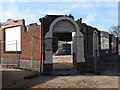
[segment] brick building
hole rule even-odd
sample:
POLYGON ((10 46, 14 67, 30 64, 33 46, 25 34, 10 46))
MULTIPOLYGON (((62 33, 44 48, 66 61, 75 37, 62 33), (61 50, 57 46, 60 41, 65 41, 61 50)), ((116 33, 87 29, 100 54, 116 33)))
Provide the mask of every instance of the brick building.
MULTIPOLYGON (((82 23, 82 19, 80 19, 76 21, 74 21, 71 17, 67 17, 68 18, 70 18, 75 23, 76 23, 82 35, 77 37, 80 37, 81 40, 76 41, 82 43, 83 41, 82 45, 79 45, 79 47, 76 47, 78 45, 74 44, 74 43, 72 44, 76 46, 73 48, 73 58, 74 56, 73 61, 75 62, 77 70, 81 70, 79 71, 85 70, 83 71, 88 70, 93 70, 95 69, 95 65, 97 58, 98 60, 99 54, 99 36, 98 38, 99 31, 98 29, 87 25, 84 23, 82 23), (83 54, 82 56, 77 56, 78 53, 82 54, 80 52, 80 51, 77 52, 75 48, 80 49, 83 54)), ((51 23, 55 23, 53 22, 61 17, 66 18, 66 17, 67 16, 65 16, 48 15, 40 19, 43 33, 43 38, 45 38, 45 37, 49 31, 51 24, 51 23)), ((65 26, 73 28, 71 27, 73 26, 68 26, 67 21, 70 22, 69 20, 65 19, 58 21, 55 26, 52 26, 56 28, 53 28, 53 34, 55 29, 60 32, 60 28, 63 29, 62 25, 63 26, 67 25, 65 26), (63 25, 59 22, 61 21, 64 25, 63 25), (59 28, 59 29, 55 27, 58 26, 59 28), (58 22, 59 24, 59 25, 57 24, 58 22)), ((46 61, 47 65, 44 64, 44 70, 47 71, 49 66, 49 70, 52 71, 52 66, 53 64, 51 59, 51 63, 49 62, 47 63, 46 61)), ((43 47, 44 54, 45 56, 45 47, 43 47)), ((48 58, 44 56, 43 59, 43 60, 47 60, 44 58, 48 58)), ((75 40, 73 42, 77 43, 75 41, 75 40)), ((71 37, 74 38, 75 38, 75 37, 71 37)), ((42 45, 45 46, 47 45, 42 45)), ((70 32, 69 30, 68 32, 70 32)), ((47 50, 46 51, 47 53, 47 50)))
POLYGON ((113 56, 118 55, 118 37, 117 37, 114 35, 108 32, 102 31, 100 33, 100 37, 99 35, 100 39, 100 59, 104 60, 102 59, 108 59, 108 60, 113 57, 113 56))
POLYGON ((40 69, 40 62, 39 64, 41 56, 40 51, 40 25, 35 24, 37 23, 30 24, 26 26, 25 25, 25 21, 23 20, 17 20, 15 21, 11 19, 10 19, 2 25, 3 33, 2 31, 3 35, 3 41, 5 41, 2 48, 4 49, 2 56, 2 64, 15 64, 19 66, 21 68, 29 69, 40 70, 39 67, 40 69), (14 38, 11 38, 12 37, 14 38))
POLYGON ((3 44, 2 48, 4 49, 2 56, 2 63, 8 64, 13 63, 11 64, 16 64, 21 68, 29 69, 46 72, 52 72, 53 70, 53 54, 58 48, 54 44, 58 44, 59 40, 66 41, 71 41, 71 47, 73 58, 72 57, 73 63, 76 67, 76 70, 81 71, 79 72, 91 70, 96 70, 96 63, 101 60, 100 59, 101 57, 109 55, 118 54, 118 47, 117 42, 118 44, 117 38, 111 34, 104 32, 102 32, 96 28, 83 23, 81 18, 76 21, 74 20, 72 16, 58 15, 47 15, 39 19, 41 23, 41 25, 37 25, 36 23, 30 24, 27 26, 25 26, 25 21, 23 20, 19 20, 15 21, 10 19, 2 25, 3 41, 5 41, 3 44), (8 44, 8 41, 15 41, 11 43, 9 42, 8 44), (56 40, 55 36, 59 38, 56 40), (10 44, 14 43, 14 45, 10 44))

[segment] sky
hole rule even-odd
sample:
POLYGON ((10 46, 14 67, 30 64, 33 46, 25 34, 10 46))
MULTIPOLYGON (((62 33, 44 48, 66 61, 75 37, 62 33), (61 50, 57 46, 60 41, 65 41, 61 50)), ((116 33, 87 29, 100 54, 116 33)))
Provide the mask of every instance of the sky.
POLYGON ((52 0, 16 0, 0 0, 0 22, 6 22, 8 18, 9 19, 13 19, 16 20, 21 19, 25 19, 26 26, 27 25, 31 23, 36 23, 40 24, 39 19, 40 18, 46 15, 46 14, 51 15, 67 15, 72 14, 76 20, 80 18, 82 18, 83 22, 87 24, 97 28, 100 30, 107 31, 113 26, 117 26, 118 24, 118 0, 89 0, 89 3, 88 0, 52 0))

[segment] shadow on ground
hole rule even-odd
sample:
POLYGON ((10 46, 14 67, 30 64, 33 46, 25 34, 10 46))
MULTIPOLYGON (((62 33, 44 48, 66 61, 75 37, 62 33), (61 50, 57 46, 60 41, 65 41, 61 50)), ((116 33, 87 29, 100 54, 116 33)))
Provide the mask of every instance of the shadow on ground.
POLYGON ((115 60, 108 60, 101 62, 98 64, 97 65, 97 72, 101 73, 100 74, 100 75, 109 76, 119 76, 120 74, 119 75, 120 71, 120 56, 117 56, 119 57, 115 60))
POLYGON ((26 88, 26 89, 34 86, 38 84, 41 84, 46 82, 55 78, 55 76, 51 76, 41 75, 35 72, 23 70, 17 71, 10 70, 8 71, 4 70, 6 71, 2 71, 2 88, 4 89, 8 88, 6 89, 22 88, 26 88))
POLYGON ((22 88, 27 89, 35 86, 39 84, 39 85, 42 84, 43 84, 60 76, 86 76, 84 75, 91 76, 97 75, 102 76, 118 76, 119 74, 119 72, 118 72, 120 69, 119 70, 119 65, 120 65, 118 61, 120 60, 120 56, 118 59, 118 60, 107 62, 106 61, 101 63, 100 62, 98 66, 97 64, 97 73, 95 72, 91 73, 87 73, 81 74, 75 71, 69 70, 69 69, 67 70, 63 70, 56 73, 55 71, 55 74, 43 73, 39 73, 31 71, 22 70, 16 69, 6 69, 8 70, 4 69, 2 71, 2 85, 3 89, 8 88, 6 89, 11 88, 9 89, 14 88, 22 88))

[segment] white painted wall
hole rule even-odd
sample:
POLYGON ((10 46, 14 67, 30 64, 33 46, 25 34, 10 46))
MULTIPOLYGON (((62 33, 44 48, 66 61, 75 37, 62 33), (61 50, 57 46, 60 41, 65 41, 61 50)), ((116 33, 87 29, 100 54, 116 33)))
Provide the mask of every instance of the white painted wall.
POLYGON ((20 51, 21 51, 21 27, 19 26, 16 27, 8 28, 5 29, 5 51, 17 51, 15 50, 20 51))
POLYGON ((103 49, 109 49, 109 33, 105 32, 101 32, 101 49, 105 50, 103 49))
POLYGON ((53 33, 54 32, 74 32, 75 30, 74 31, 75 28, 73 24, 71 22, 62 20, 58 22, 57 22, 55 26, 54 27, 53 33))

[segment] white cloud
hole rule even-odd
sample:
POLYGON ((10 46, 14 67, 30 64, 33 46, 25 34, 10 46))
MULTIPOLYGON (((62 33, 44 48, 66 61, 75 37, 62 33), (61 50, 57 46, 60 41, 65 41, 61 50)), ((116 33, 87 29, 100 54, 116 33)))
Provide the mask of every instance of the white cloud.
MULTIPOLYGON (((11 2, 7 5, 9 6, 5 6, 8 7, 6 9, 2 7, 4 7, 1 3, 0 6, 0 13, 1 11, 0 16, 0 21, 1 19, 3 23, 4 22, 8 19, 12 19, 16 20, 21 19, 26 19, 24 20, 28 23, 26 24, 31 23, 36 20, 37 23, 37 20, 39 17, 36 18, 36 15, 29 10, 20 10, 16 4, 15 2, 11 2), (30 21, 32 22, 29 22, 30 21)), ((39 12, 42 12, 40 10, 39 8, 39 12)))
POLYGON ((66 13, 64 11, 54 10, 49 10, 41 12, 44 14, 42 15, 47 15, 45 14, 50 15, 64 15, 66 13))
MULTIPOLYGON (((91 3, 93 2, 89 3, 88 2, 76 3, 77 2, 72 3, 64 4, 62 7, 62 4, 61 4, 57 6, 55 4, 55 8, 54 5, 52 9, 51 7, 49 8, 41 8, 37 7, 35 10, 33 6, 33 9, 27 9, 21 10, 21 7, 19 8, 16 3, 15 0, 9 0, 10 3, 7 3, 7 6, 5 6, 8 9, 4 8, 4 6, 4 5, 0 3, 0 12, 3 12, 1 13, 0 14, 0 20, 10 19, 10 18, 13 19, 25 19, 28 25, 28 23, 36 22, 39 22, 39 18, 44 15, 47 14, 54 15, 58 15, 71 14, 69 13, 74 14, 82 13, 78 15, 80 16, 76 18, 82 17, 79 15, 81 15, 85 12, 88 12, 83 15, 88 17, 87 18, 83 20, 86 23, 91 25, 92 26, 94 25, 92 25, 95 20, 96 22, 97 20, 96 21, 96 16, 100 13, 95 12, 97 11, 93 9, 97 9, 97 7, 100 7, 101 9, 102 6, 110 8, 108 7, 112 6, 113 8, 113 3, 109 3, 106 5, 103 4, 105 3, 91 3), (71 13, 76 10, 77 10, 78 10, 78 13, 71 13), (92 14, 90 11, 91 9, 91 11, 94 10, 92 14), (33 13, 34 12, 36 13, 33 13)), ((47 6, 50 3, 46 3, 47 6)), ((113 13, 113 16, 115 16, 115 13, 113 13)), ((109 15, 111 16, 111 13, 112 11, 110 13, 109 15)), ((114 8, 110 9, 112 10, 114 8)), ((27 5, 26 7, 28 7, 27 5)), ((111 19, 112 21, 112 18, 111 19)))
POLYGON ((83 19, 83 22, 90 24, 96 19, 94 18, 98 15, 95 13, 91 13, 90 14, 89 13, 87 17, 84 21, 83 19))
POLYGON ((17 6, 14 3, 9 3, 9 5, 7 6, 7 9, 4 9, 2 4, 0 5, 1 6, 0 11, 1 13, 0 13, 0 19, 2 19, 2 18, 12 18, 13 16, 14 18, 17 17, 18 14, 17 13, 18 13, 18 9, 17 9, 17 6), (17 15, 16 15, 17 14, 17 15))
MULTIPOLYGON (((79 3, 77 4, 75 3, 74 5, 74 3, 70 6, 72 7, 64 7, 59 9, 53 8, 54 9, 49 8, 51 9, 46 9, 46 10, 42 8, 43 9, 40 9, 36 10, 36 14, 31 12, 33 11, 32 9, 32 11, 27 9, 25 10, 20 11, 20 7, 19 9, 16 3, 17 2, 13 2, 16 0, 9 0, 9 4, 8 2, 6 7, 8 8, 5 9, 3 4, 0 4, 0 12, 3 12, 1 13, 0 14, 0 20, 1 20, 5 19, 7 20, 8 19, 26 19, 24 20, 28 21, 26 20, 33 21, 36 19, 36 21, 37 21, 39 17, 47 14, 50 15, 62 15, 69 14, 69 12, 78 7, 79 7, 80 4, 79 3)), ((4 20, 4 22, 6 21, 4 20)))
POLYGON ((76 8, 82 7, 84 7, 79 4, 81 3, 74 3, 69 6, 71 7, 67 6, 61 7, 59 9, 59 5, 57 9, 56 8, 44 10, 42 10, 42 14, 46 15, 44 14, 55 15, 65 15, 70 14, 70 12, 76 8))

